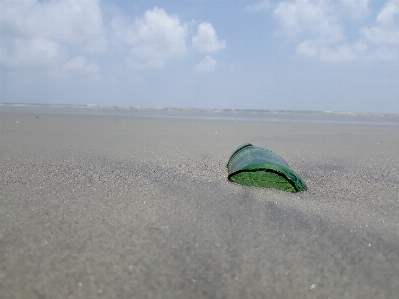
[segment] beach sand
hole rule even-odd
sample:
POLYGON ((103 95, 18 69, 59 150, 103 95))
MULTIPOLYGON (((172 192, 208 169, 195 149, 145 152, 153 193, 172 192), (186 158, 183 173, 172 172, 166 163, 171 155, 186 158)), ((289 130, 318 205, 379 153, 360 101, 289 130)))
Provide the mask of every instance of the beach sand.
POLYGON ((399 128, 394 126, 194 120, 106 116, 1 112, 0 119, 0 292, 2 299, 21 298, 371 298, 399 298, 399 128), (294 194, 277 190, 242 186, 228 182, 226 164, 232 151, 239 145, 246 142, 270 149, 281 155, 308 185, 308 191, 294 194))

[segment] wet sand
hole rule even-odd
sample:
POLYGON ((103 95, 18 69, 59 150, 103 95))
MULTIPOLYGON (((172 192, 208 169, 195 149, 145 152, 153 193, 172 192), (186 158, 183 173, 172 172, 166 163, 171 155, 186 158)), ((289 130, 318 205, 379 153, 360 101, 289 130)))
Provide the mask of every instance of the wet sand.
POLYGON ((3 298, 290 298, 399 298, 399 128, 391 126, 188 120, 106 116, 63 115, 1 112, 0 120, 0 293, 3 298), (232 150, 245 141, 279 153, 308 184, 308 191, 294 194, 272 189, 246 187, 229 183, 225 166, 232 150))

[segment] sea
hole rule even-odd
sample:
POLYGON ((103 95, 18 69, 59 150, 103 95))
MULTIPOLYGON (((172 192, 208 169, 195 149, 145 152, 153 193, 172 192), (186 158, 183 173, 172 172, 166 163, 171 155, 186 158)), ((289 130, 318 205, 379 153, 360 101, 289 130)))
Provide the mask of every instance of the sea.
POLYGON ((0 112, 25 112, 41 114, 45 113, 66 114, 95 115, 129 116, 134 117, 164 118, 181 119, 216 120, 245 121, 256 121, 306 123, 358 124, 373 125, 399 126, 399 114, 395 113, 363 113, 331 111, 302 111, 280 110, 221 109, 174 108, 172 107, 145 107, 123 106, 78 105, 48 104, 28 104, 0 103, 0 112))

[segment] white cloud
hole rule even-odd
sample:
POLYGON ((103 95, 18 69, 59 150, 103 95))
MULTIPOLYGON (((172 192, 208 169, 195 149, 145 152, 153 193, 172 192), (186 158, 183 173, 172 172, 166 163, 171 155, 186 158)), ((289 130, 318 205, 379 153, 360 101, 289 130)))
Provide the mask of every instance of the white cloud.
POLYGON ((84 50, 91 52, 104 52, 106 45, 102 23, 102 14, 99 5, 99 0, 87 1, 69 0, 40 2, 33 0, 27 0, 25 1, 5 1, 1 3, 0 20, 0 36, 2 41, 1 46, 0 61, 6 63, 17 65, 52 63, 61 53, 60 48, 64 46, 73 46, 74 48, 82 46, 84 50), (13 53, 9 52, 8 49, 13 49, 13 53))
POLYGON ((343 0, 339 1, 319 0, 297 0, 289 2, 280 2, 272 12, 282 28, 277 32, 277 36, 284 36, 296 44, 295 50, 298 55, 309 57, 316 57, 323 61, 349 61, 357 59, 377 59, 396 60, 399 52, 399 25, 396 20, 399 13, 399 0, 388 1, 376 18, 374 26, 365 26, 359 30, 359 36, 350 42, 344 32, 344 21, 340 13, 343 8, 351 12, 351 17, 359 19, 369 14, 369 0, 343 0))
POLYGON ((282 28, 280 34, 286 35, 290 38, 294 38, 299 35, 305 33, 309 35, 328 43, 340 41, 344 38, 342 27, 338 22, 330 2, 326 1, 297 0, 293 2, 280 2, 274 10, 273 14, 280 24, 282 28))
POLYGON ((38 37, 45 38, 59 42, 85 42, 93 40, 103 39, 102 14, 99 5, 99 0, 86 1, 72 0, 38 2, 33 0, 25 1, 7 1, 2 3, 1 21, 2 35, 12 34, 21 38, 38 37))
POLYGON ((361 33, 366 40, 376 44, 384 44, 399 45, 399 24, 395 20, 399 15, 399 1, 388 1, 383 8, 376 18, 375 26, 369 27, 365 27, 361 29, 361 33))
POLYGON ((329 1, 309 0, 297 0, 292 2, 280 2, 274 10, 273 14, 281 26, 281 30, 276 34, 282 36, 286 36, 288 39, 297 43, 295 50, 298 55, 310 57, 318 57, 322 60, 335 61, 341 58, 345 60, 350 60, 352 56, 342 49, 336 46, 345 40, 342 26, 338 21, 333 3, 329 1))
POLYGON ((371 52, 369 54, 367 58, 371 60, 385 60, 389 61, 396 60, 396 62, 399 58, 399 55, 398 50, 391 47, 381 46, 379 46, 371 52))
POLYGON ((376 18, 373 26, 365 26, 360 30, 361 38, 366 42, 372 46, 367 58, 374 60, 399 60, 399 23, 397 22, 399 15, 399 1, 388 1, 380 11, 376 18))
POLYGON ((344 61, 348 61, 353 60, 357 58, 357 54, 352 45, 341 45, 343 46, 329 47, 328 47, 321 49, 320 54, 320 60, 325 61, 335 62, 344 61))
POLYGON ((350 44, 345 43, 337 45, 328 45, 321 43, 317 43, 317 41, 312 41, 306 40, 298 45, 296 48, 296 53, 303 56, 312 57, 318 56, 320 60, 325 61, 335 62, 344 61, 349 61, 354 60, 361 57, 366 57, 366 54, 369 47, 365 43, 359 42, 354 43, 350 44))
POLYGON ((5 64, 14 66, 33 65, 45 65, 56 61, 61 52, 61 48, 59 44, 51 40, 44 38, 33 38, 29 39, 15 38, 4 38, 0 44, 0 61, 5 64))
POLYGON ((159 68, 163 66, 166 59, 183 55, 186 51, 186 46, 187 26, 182 24, 177 15, 169 15, 162 9, 155 7, 151 10, 146 11, 142 18, 136 19, 134 23, 130 24, 121 17, 114 18, 112 22, 112 27, 116 36, 122 41, 131 46, 129 54, 128 61, 134 68, 159 68))
POLYGON ((216 33, 211 23, 203 22, 198 26, 198 31, 196 36, 192 39, 193 46, 200 51, 205 52, 214 52, 225 48, 226 44, 225 40, 219 40, 216 33))
POLYGON ((344 8, 348 10, 351 16, 356 19, 360 19, 367 16, 369 13, 369 0, 340 0, 344 8))
POLYGON ((318 50, 317 46, 313 45, 312 42, 312 41, 307 40, 301 43, 296 47, 296 51, 298 54, 310 57, 315 56, 318 54, 318 50))
POLYGON ((394 20, 394 15, 398 14, 399 10, 399 1, 395 0, 394 1, 390 1, 386 3, 384 7, 378 15, 376 19, 377 22, 388 26, 396 25, 395 21, 394 20))
POLYGON ((97 65, 93 63, 87 63, 87 61, 85 57, 81 56, 77 56, 70 60, 64 64, 64 69, 69 71, 73 71, 88 72, 93 73, 98 72, 99 69, 97 65))
POLYGON ((252 12, 257 12, 262 10, 269 9, 271 6, 271 4, 269 0, 265 0, 261 2, 259 2, 257 3, 252 5, 248 5, 246 6, 246 10, 252 12))
POLYGON ((204 59, 198 64, 195 66, 194 71, 201 72, 207 72, 212 71, 215 69, 217 62, 216 60, 209 55, 206 55, 204 59))

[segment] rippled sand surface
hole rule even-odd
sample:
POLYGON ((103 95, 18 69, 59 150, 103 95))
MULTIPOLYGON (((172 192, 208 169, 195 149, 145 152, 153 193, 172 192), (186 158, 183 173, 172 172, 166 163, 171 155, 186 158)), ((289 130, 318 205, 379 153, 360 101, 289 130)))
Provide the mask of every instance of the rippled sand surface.
POLYGON ((296 123, 160 119, 124 116, 79 115, 2 112, 0 118, 0 290, 2 298, 288 298, 397 298, 399 291, 399 130, 397 126, 296 123), (294 194, 272 189, 246 187, 229 183, 225 166, 232 150, 244 142, 271 149, 283 157, 308 184, 308 191, 294 194))

